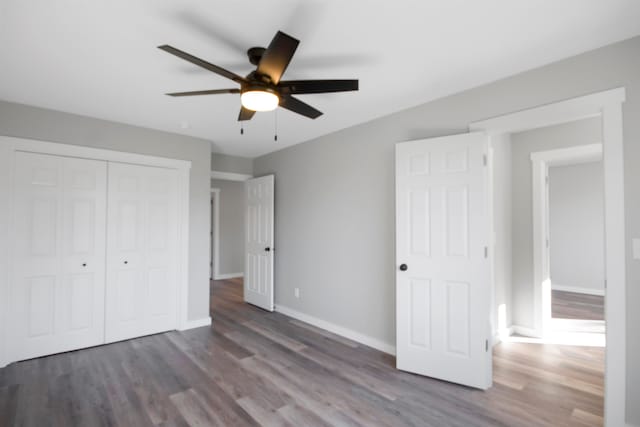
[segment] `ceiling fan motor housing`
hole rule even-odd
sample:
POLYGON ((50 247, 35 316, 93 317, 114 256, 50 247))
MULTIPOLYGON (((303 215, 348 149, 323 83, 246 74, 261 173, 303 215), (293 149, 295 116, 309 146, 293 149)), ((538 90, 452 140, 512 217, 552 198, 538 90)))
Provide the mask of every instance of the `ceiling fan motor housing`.
POLYGON ((250 63, 257 66, 259 63, 266 49, 262 47, 253 47, 249 49, 248 48, 247 54, 249 58, 250 63))

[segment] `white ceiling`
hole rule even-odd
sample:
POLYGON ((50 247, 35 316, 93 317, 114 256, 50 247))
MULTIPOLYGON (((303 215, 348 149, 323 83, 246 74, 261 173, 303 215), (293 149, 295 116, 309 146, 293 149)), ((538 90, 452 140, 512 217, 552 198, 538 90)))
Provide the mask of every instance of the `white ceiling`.
POLYGON ((0 0, 0 99, 7 100, 204 138, 211 141, 215 152, 254 157, 525 70, 640 34, 640 1, 634 0, 414 0, 372 1, 246 0, 242 1, 168 0, 125 1, 121 0, 0 0), (314 121, 283 110, 256 114, 241 137, 238 121, 239 94, 186 98, 169 98, 164 92, 236 87, 234 83, 183 61, 156 48, 160 44, 171 45, 243 75, 251 70, 244 51, 251 46, 266 46, 278 29, 302 40, 284 79, 360 78, 360 92, 299 96, 326 114, 314 121), (278 125, 278 143, 273 140, 276 114, 278 125))

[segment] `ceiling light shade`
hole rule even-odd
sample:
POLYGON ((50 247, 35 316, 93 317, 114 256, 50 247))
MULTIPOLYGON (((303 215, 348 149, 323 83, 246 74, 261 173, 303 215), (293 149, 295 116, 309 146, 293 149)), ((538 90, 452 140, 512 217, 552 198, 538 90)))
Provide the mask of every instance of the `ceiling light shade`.
POLYGON ((241 103, 244 108, 254 111, 271 111, 278 107, 279 101, 278 95, 270 91, 253 89, 245 91, 241 94, 241 103))

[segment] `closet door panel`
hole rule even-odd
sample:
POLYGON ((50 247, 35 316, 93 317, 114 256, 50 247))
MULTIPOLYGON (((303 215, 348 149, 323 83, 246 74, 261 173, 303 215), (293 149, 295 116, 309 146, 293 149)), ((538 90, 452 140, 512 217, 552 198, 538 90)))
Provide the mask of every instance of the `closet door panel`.
POLYGON ((177 216, 177 174, 175 170, 117 163, 109 163, 109 188, 107 280, 107 311, 106 340, 110 342, 175 329, 176 323, 176 270, 177 216))
POLYGON ((9 318, 13 320, 9 335, 11 358, 18 360, 100 344, 104 341, 104 275, 106 211, 106 162, 18 152, 15 156, 14 193, 15 204, 11 239, 14 243, 9 298, 9 318))

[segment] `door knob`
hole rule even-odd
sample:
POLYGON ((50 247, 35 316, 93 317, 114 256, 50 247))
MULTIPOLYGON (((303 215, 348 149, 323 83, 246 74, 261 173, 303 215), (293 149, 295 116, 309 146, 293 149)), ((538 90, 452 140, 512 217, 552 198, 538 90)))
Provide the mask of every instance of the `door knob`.
POLYGON ((83 262, 82 267, 86 267, 86 265, 88 264, 84 263, 83 262))
POLYGON ((408 267, 406 264, 401 264, 399 267, 400 270, 403 271, 407 271, 408 267))
POLYGON ((270 252, 271 248, 270 247, 266 247, 264 250, 267 252, 270 252))
POLYGON ((125 259, 124 264, 128 264, 128 260, 127 262, 125 259))

